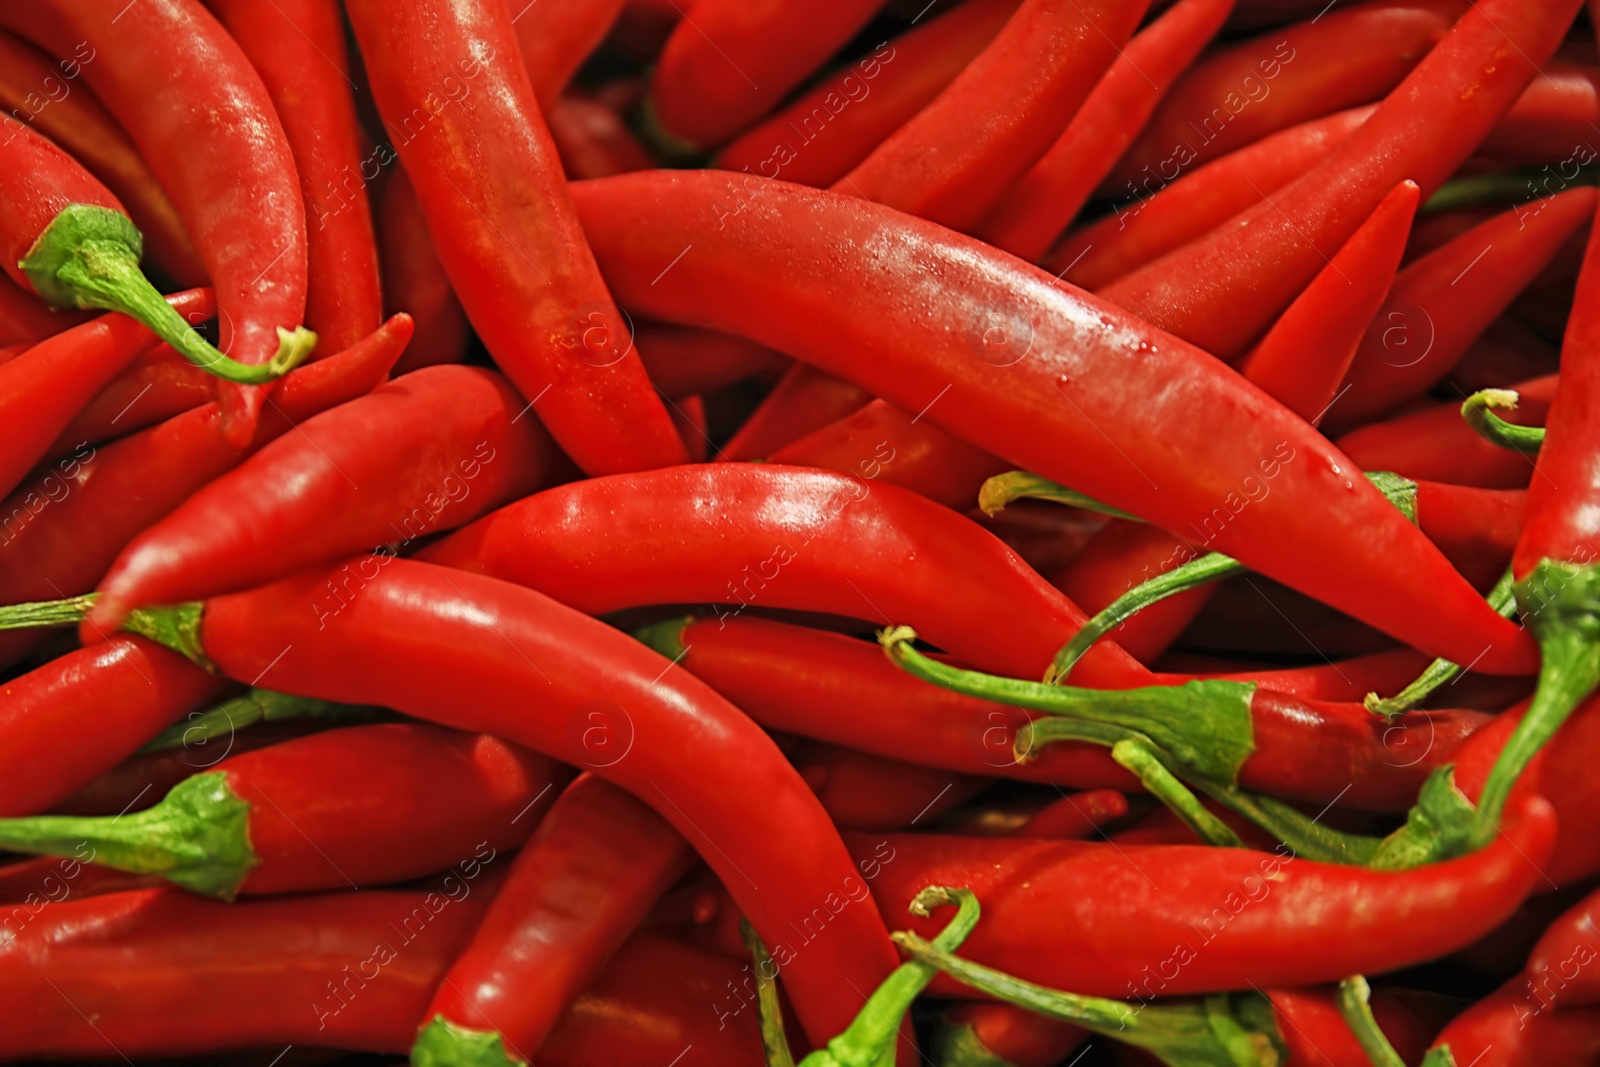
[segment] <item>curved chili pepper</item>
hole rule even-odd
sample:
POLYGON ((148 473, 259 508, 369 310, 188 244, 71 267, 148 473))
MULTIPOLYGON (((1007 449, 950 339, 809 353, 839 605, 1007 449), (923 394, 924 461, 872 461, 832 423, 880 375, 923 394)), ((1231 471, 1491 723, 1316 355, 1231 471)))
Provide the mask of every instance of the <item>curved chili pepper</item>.
POLYGON ((772 463, 819 468, 858 476, 905 488, 951 508, 965 511, 972 506, 984 481, 1010 466, 1005 462, 934 427, 930 422, 916 420, 881 400, 873 400, 858 411, 779 448, 768 457, 772 463))
POLYGON ((590 179, 653 168, 656 163, 616 112, 595 101, 566 95, 551 103, 543 112, 553 142, 561 159, 564 172, 569 179, 590 179))
POLYGON ((1152 115, 1165 94, 1221 27, 1233 8, 1233 0, 1183 0, 1134 37, 1114 61, 1053 145, 1021 176, 983 221, 976 234, 988 242, 1030 261, 1037 261, 1063 232, 1152 115))
POLYGON ((450 968, 421 1019, 425 1021, 411 1054, 414 1064, 444 1065, 462 1062, 516 1064, 531 1063, 567 1009, 628 938, 660 896, 689 869, 694 853, 672 827, 637 799, 587 773, 561 793, 519 854, 472 940, 450 968))
MULTIPOLYGON (((96 0, 59 0, 50 4, 10 5, 0 15, 0 25, 60 57, 87 43, 99 58, 83 67, 83 79, 132 137, 176 207, 203 260, 221 312, 220 348, 242 364, 268 364, 282 346, 279 329, 298 328, 304 314, 307 280, 306 225, 293 158, 265 88, 234 40, 193 0, 161 0, 137 5, 113 22, 96 0)), ((260 388, 220 385, 227 441, 235 448, 247 444, 265 394, 260 388)))
POLYGON ((789 363, 781 354, 736 336, 712 331, 652 324, 640 324, 636 333, 641 345, 641 358, 654 385, 665 395, 675 397, 715 391, 747 377, 780 370, 789 363))
MULTIPOLYGON (((1556 829, 1549 805, 1533 797, 1507 822, 1507 836, 1469 856, 1413 870, 1384 872, 1320 863, 1288 853, 1186 846, 1136 846, 910 835, 845 835, 859 861, 874 861, 873 896, 886 919, 905 926, 905 905, 926 884, 968 886, 983 904, 984 917, 963 947, 963 956, 1031 981, 1100 996, 1151 998, 1230 989, 1287 987, 1328 981, 1353 973, 1381 972, 1443 955, 1494 928, 1542 881, 1538 868, 1548 857, 1556 829)), ((912 918, 910 927, 926 937, 936 924, 912 918)), ((943 979, 934 981, 933 992, 953 993, 958 987, 943 979)))
MULTIPOLYGON (((836 1033, 893 966, 893 952, 879 919, 844 896, 860 885, 825 811, 764 732, 714 691, 617 630, 533 591, 483 576, 393 557, 361 556, 249 592, 171 608, 144 609, 129 620, 214 665, 223 673, 286 692, 346 703, 372 703, 457 728, 485 732, 592 769, 656 807, 724 879, 775 949, 804 936, 783 958, 785 981, 808 1032, 836 1033), (831 901, 826 927, 793 933, 823 899, 831 901), (693 763, 681 759, 684 737, 695 738, 693 763), (537 694, 539 713, 525 713, 530 694, 537 694)), ((36 623, 83 614, 90 597, 30 617, 36 623)))
POLYGON ((163 728, 222 691, 225 683, 164 648, 138 637, 120 635, 105 643, 75 651, 0 685, 0 784, 0 816, 26 816, 46 810, 121 762, 163 728))
MULTIPOLYGON (((134 359, 157 342, 155 335, 132 319, 114 312, 56 335, 0 366, 0 477, 0 493, 8 496, 42 458, 74 415, 102 387, 134 359)), ((208 290, 192 290, 168 299, 174 313, 209 318, 214 299, 208 290)))
POLYGON ((227 381, 252 385, 268 382, 292 369, 308 355, 315 338, 284 335, 278 353, 261 365, 249 365, 225 356, 209 344, 163 298, 138 267, 143 240, 115 196, 68 155, 39 134, 20 126, 8 129, 8 138, 0 144, 0 209, 0 248, 4 269, 18 285, 35 293, 53 307, 109 310, 123 313, 178 349, 193 362, 227 381))
POLYGON ((881 0, 825 0, 802 7, 773 0, 699 0, 692 19, 685 18, 672 33, 658 59, 650 86, 650 102, 655 118, 669 135, 699 147, 714 147, 765 114, 870 20, 881 0))
POLYGON ((665 409, 649 384, 621 315, 606 290, 565 192, 566 183, 519 57, 510 10, 494 0, 468 2, 360 0, 347 6, 377 102, 420 202, 438 254, 474 326, 496 360, 564 450, 589 474, 683 463, 687 453, 665 409))
POLYGON ((1318 166, 1210 234, 1121 278, 1101 292, 1110 301, 1226 359, 1244 350, 1322 267, 1328 254, 1351 234, 1395 184, 1409 177, 1429 196, 1471 153, 1520 95, 1555 48, 1580 5, 1580 0, 1529 5, 1517 0, 1488 0, 1470 7, 1453 28, 1358 129, 1318 166))
POLYGON ((182 286, 203 286, 206 272, 170 200, 122 128, 85 86, 72 84, 98 54, 86 41, 56 63, 8 33, 0 33, 0 107, 5 108, 4 135, 9 137, 13 120, 31 125, 61 147, 99 179, 125 207, 143 237, 150 260, 182 286))
POLYGON ((627 175, 576 186, 573 193, 593 246, 623 299, 651 317, 729 330, 798 356, 1017 464, 1179 532, 1195 525, 1217 550, 1423 649, 1498 674, 1532 669, 1529 638, 1488 608, 1427 541, 1316 432, 1206 355, 985 246, 885 209, 782 183, 747 184, 720 172, 627 175), (905 294, 882 286, 884 261, 916 265, 921 278, 912 315, 905 294), (1189 418, 1197 406, 1215 414, 1201 426, 1189 418), (876 248, 869 262, 852 251, 876 248))
POLYGON ((85 623, 86 643, 120 625, 128 610, 152 603, 173 603, 262 584, 308 566, 366 548, 416 539, 456 527, 535 489, 550 471, 549 438, 502 376, 481 368, 447 365, 421 369, 298 425, 296 433, 268 444, 237 467, 204 487, 125 546, 98 585, 103 595, 85 623))
POLYGON ((1149 0, 1026 0, 988 46, 931 102, 835 184, 834 188, 958 229, 973 228, 1000 196, 1045 150, 1078 110, 1135 29, 1149 0))
POLYGON ((1404 268, 1354 358, 1333 418, 1345 425, 1423 393, 1445 375, 1474 341, 1577 230, 1593 220, 1597 196, 1594 189, 1578 187, 1530 207, 1521 207, 1494 217, 1404 268))
POLYGON ((1600 893, 1591 893, 1560 915, 1541 936, 1529 956, 1524 971, 1526 989, 1538 998, 1538 1009, 1582 1007, 1600 1003, 1600 967, 1591 966, 1600 958, 1600 930, 1596 924, 1596 912, 1600 902, 1600 893))
POLYGON ((403 170, 396 167, 379 196, 378 223, 382 286, 386 310, 391 315, 403 309, 416 321, 415 341, 394 368, 396 376, 433 364, 460 362, 466 353, 470 330, 466 314, 439 259, 415 193, 403 170))
POLYGON ((1117 193, 1128 198, 1104 218, 1067 234, 1043 259, 1044 265, 1073 284, 1095 291, 1197 238, 1273 193, 1324 159, 1373 113, 1371 106, 1342 112, 1292 127, 1186 173, 1175 160, 1117 193))
POLYGON ((337 0, 275 0, 267 6, 253 0, 202 0, 246 54, 265 85, 282 125, 298 174, 306 215, 308 266, 305 320, 324 352, 340 352, 377 329, 383 318, 376 242, 362 167, 365 146, 352 95, 342 17, 337 0))
POLYGON ((1187 167, 1207 163, 1291 126, 1384 98, 1446 34, 1469 5, 1461 0, 1376 0, 1334 10, 1214 52, 1183 74, 1114 171, 1110 184, 1117 189, 1176 161, 1187 167))
MULTIPOLYGON (((298 368, 287 377, 258 426, 251 448, 240 453, 224 446, 221 408, 215 403, 191 410, 133 436, 96 450, 80 449, 41 472, 0 505, 0 600, 9 603, 91 589, 131 539, 175 510, 201 488, 239 465, 254 451, 317 413, 363 396, 381 381, 411 335, 410 318, 399 314, 369 338, 344 353, 298 368)), ((33 644, 32 634, 0 634, 0 663, 33 644)))
POLYGON ((820 742, 780 737, 779 743, 828 812, 835 825, 842 829, 863 830, 903 829, 930 822, 967 801, 991 783, 990 777, 953 775, 945 771, 820 742))
POLYGON ((865 391, 854 385, 800 362, 789 369, 730 439, 719 449, 719 458, 730 460, 749 460, 764 459, 801 438, 857 411, 873 399, 865 391))
POLYGON ((261 894, 400 882, 446 869, 458 859, 520 846, 554 798, 550 790, 566 780, 566 770, 549 759, 484 735, 465 734, 415 722, 346 727, 313 734, 230 758, 182 782, 145 812, 111 817, 38 816, 0 820, 0 840, 11 851, 81 857, 86 842, 98 863, 132 872, 157 874, 191 891, 231 901, 238 894, 261 894))
POLYGON ((162 342, 141 355, 78 411, 48 452, 59 455, 83 443, 97 445, 135 432, 216 400, 215 378, 180 356, 171 346, 162 342))
POLYGON ((1456 1064, 1472 1064, 1478 1067, 1541 1067, 1548 1064, 1593 1063, 1600 1054, 1600 1009, 1543 1010, 1547 1007, 1526 989, 1519 975, 1448 1023, 1432 1045, 1436 1049, 1449 1049, 1456 1064))
POLYGON ((924 109, 991 42, 1019 5, 1021 0, 971 0, 931 18, 817 82, 815 86, 723 148, 716 157, 716 166, 819 187, 828 186, 844 176, 898 129, 924 109))

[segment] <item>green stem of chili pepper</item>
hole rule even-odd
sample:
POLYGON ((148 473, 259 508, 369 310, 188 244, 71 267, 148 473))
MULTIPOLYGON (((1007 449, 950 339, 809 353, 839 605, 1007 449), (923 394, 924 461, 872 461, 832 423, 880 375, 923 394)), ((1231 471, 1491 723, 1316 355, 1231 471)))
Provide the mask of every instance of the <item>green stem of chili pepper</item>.
MULTIPOLYGON (((1364 699, 1365 707, 1375 714, 1392 719, 1418 707, 1437 689, 1458 675, 1463 668, 1451 661, 1441 658, 1435 660, 1414 680, 1392 697, 1382 698, 1376 693, 1368 693, 1364 699)), ((1503 615, 1509 617, 1516 606, 1516 602, 1512 572, 1508 569, 1487 596, 1488 603, 1503 615)))
POLYGON ((1218 847, 1242 847, 1242 842, 1234 831, 1204 807, 1198 799, 1161 761, 1147 741, 1128 738, 1118 741, 1111 748, 1112 759, 1140 779, 1146 790, 1169 808, 1207 844, 1218 847))
POLYGON ((214 739, 230 736, 237 730, 262 722, 274 722, 302 718, 327 719, 342 722, 371 719, 376 713, 374 709, 291 695, 258 688, 253 689, 172 726, 141 747, 140 753, 203 745, 214 739))
POLYGON ((794 1061, 788 1043, 774 976, 776 971, 768 950, 748 920, 741 918, 740 925, 741 938, 753 959, 753 969, 757 985, 758 1017, 766 1067, 794 1067, 794 1061))
POLYGON ((1370 986, 1363 976, 1355 975, 1340 981, 1338 1003, 1341 1014, 1374 1067, 1405 1067, 1404 1062, 1393 1048, 1377 1023, 1369 1004, 1370 986))
POLYGON ((1537 455, 1544 440, 1545 430, 1540 427, 1527 427, 1509 423, 1494 414, 1494 410, 1515 410, 1519 397, 1515 390, 1503 389, 1484 389, 1473 394, 1461 405, 1461 414, 1471 428, 1483 439, 1500 447, 1528 455, 1537 455))
POLYGON ((1102 503, 1090 497, 1045 478, 1023 471, 1013 471, 990 477, 979 490, 978 507, 986 514, 993 516, 1018 499, 1035 499, 1046 500, 1136 522, 1144 522, 1140 517, 1102 503))
MULTIPOLYGON (((131 610, 121 630, 152 640, 184 655, 196 663, 209 669, 212 665, 204 652, 198 633, 203 607, 201 601, 183 604, 131 610)), ((36 628, 79 623, 83 620, 100 597, 98 592, 59 600, 24 603, 0 608, 0 631, 36 628)))

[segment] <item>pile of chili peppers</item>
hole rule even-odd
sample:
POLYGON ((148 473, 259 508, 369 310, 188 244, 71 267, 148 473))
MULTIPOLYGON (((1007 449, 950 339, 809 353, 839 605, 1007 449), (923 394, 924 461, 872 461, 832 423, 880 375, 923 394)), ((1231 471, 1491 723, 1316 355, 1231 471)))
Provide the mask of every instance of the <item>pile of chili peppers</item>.
POLYGON ((411 1064, 421 1067, 1106 1067, 1513 1067, 1600 1063, 1600 55, 1600 1, 1522 0, 38 0, 0 4, 0 1062, 411 1064))

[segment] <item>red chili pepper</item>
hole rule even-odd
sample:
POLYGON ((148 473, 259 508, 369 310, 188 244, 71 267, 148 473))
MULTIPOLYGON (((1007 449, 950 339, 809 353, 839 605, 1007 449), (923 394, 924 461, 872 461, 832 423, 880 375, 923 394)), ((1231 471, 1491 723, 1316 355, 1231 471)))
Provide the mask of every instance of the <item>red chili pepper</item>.
POLYGON ((43 812, 115 766, 176 719, 218 694, 225 684, 178 655, 142 638, 120 635, 105 643, 75 651, 0 685, 0 734, 5 738, 0 747, 0 816, 24 816, 43 812))
POLYGON ((1545 1006, 1525 988, 1519 975, 1451 1021, 1435 1039, 1433 1048, 1449 1048, 1456 1063, 1485 1067, 1542 1067, 1549 1064, 1593 1063, 1600 1057, 1600 1009, 1576 1008, 1569 1010, 1542 1010, 1545 1006))
POLYGON ((155 887, 160 881, 147 876, 134 875, 70 858, 43 856, 8 863, 0 869, 0 908, 6 909, 0 922, 14 936, 44 909, 69 899, 81 900, 89 897, 155 887))
POLYGON ((1175 161, 1117 192, 1132 199, 1113 207, 1111 215, 1069 233, 1043 258, 1044 265, 1073 284, 1095 291, 1199 237, 1278 190, 1323 160, 1373 113, 1371 106, 1342 112, 1287 129, 1186 173, 1175 161))
POLYGON ((805 360, 1029 470, 1180 532, 1194 525, 1216 550, 1423 649, 1495 673, 1526 672, 1533 664, 1528 636, 1494 613, 1409 523, 1323 437, 1208 356, 985 246, 880 207, 780 183, 749 184, 718 172, 626 175, 573 188, 590 240, 619 294, 646 316, 737 332, 805 360), (907 294, 883 285, 884 263, 917 264, 917 315, 907 315, 907 294), (1216 414, 1201 425, 1190 418, 1197 405, 1216 414))
MULTIPOLYGON (((1500 489, 1525 488, 1533 475, 1533 459, 1499 447, 1480 438, 1461 417, 1459 401, 1425 407, 1345 433, 1334 443, 1364 469, 1394 471, 1406 477, 1460 485, 1500 489)), ((1551 375, 1511 386, 1520 396, 1517 409, 1503 413, 1510 422, 1525 425, 1542 425, 1557 389, 1557 376, 1551 375)))
MULTIPOLYGON (((249 450, 238 452, 225 446, 222 414, 216 402, 187 412, 138 434, 99 449, 80 449, 34 476, 0 506, 0 601, 10 603, 92 589, 126 545, 137 535, 181 506, 190 496, 243 462, 252 452, 320 412, 363 396, 380 382, 410 337, 410 319, 402 314, 346 352, 297 369, 274 395, 249 450)), ((8 662, 36 641, 32 634, 0 634, 0 662, 8 662)))
POLYGON ((92 316, 88 312, 74 311, 53 311, 36 296, 20 287, 7 276, 0 276, 0 342, 10 346, 36 343, 66 329, 89 320, 92 316))
POLYGON ((903 829, 932 821, 970 799, 992 782, 989 777, 954 775, 939 769, 899 761, 841 746, 781 736, 777 739, 838 828, 856 830, 882 830, 903 829))
POLYGON ((1600 73, 1595 67, 1556 61, 1549 62, 1480 148, 1481 153, 1503 163, 1558 163, 1562 172, 1593 157, 1595 151, 1585 143, 1592 132, 1590 124, 1600 120, 1600 73))
POLYGON ((656 120, 672 136, 702 147, 714 147, 768 112, 869 21, 879 4, 878 0, 828 0, 801 6, 769 0, 698 0, 692 19, 687 17, 675 28, 660 55, 650 84, 650 100, 656 120))
POLYGON ((306 214, 308 266, 305 319, 324 353, 340 352, 377 329, 383 318, 377 250, 364 173, 365 139, 356 116, 341 10, 336 0, 276 0, 264 5, 254 0, 203 0, 245 53, 264 83, 282 125, 298 174, 306 214))
MULTIPOLYGON (((158 339, 148 329, 128 317, 113 313, 60 333, 0 367, 0 473, 0 494, 9 495, 42 458, 75 414, 104 385, 158 339)), ((192 290, 169 299, 170 307, 180 316, 210 317, 213 300, 209 290, 192 290)))
POLYGON ((624 5, 624 0, 576 0, 562 4, 531 4, 516 10, 512 19, 522 60, 527 71, 540 108, 547 113, 578 69, 604 39, 624 5))
POLYGON ((1175 162, 1184 168, 1206 163, 1297 124, 1385 98, 1447 33, 1469 5, 1463 0, 1375 0, 1339 8, 1214 52, 1182 75, 1134 144, 1117 164, 1110 184, 1115 191, 1175 162))
MULTIPOLYGON (((1406 871, 1384 872, 1317 862, 1286 853, 1190 846, 1113 846, 1108 844, 908 835, 846 835, 858 862, 871 862, 873 896, 886 919, 928 936, 939 924, 905 915, 910 900, 929 883, 971 888, 982 902, 983 918, 960 951, 966 958, 1048 986, 1146 1002, 1153 997, 1249 988, 1276 988, 1332 981, 1343 975, 1390 970, 1446 954, 1496 927, 1542 880, 1538 869, 1548 856, 1556 828, 1549 805, 1534 797, 1507 823, 1506 836, 1466 857, 1406 871)), ((931 991, 948 994, 962 988, 939 977, 931 991)))
POLYGON ((716 166, 821 188, 838 181, 892 134, 931 103, 994 38, 1020 4, 1020 0, 973 0, 938 14, 818 81, 815 86, 722 149, 716 157, 716 166))
POLYGON ((1082 4, 1072 0, 1026 0, 989 45, 930 103, 834 185, 835 190, 879 202, 959 230, 974 227, 1010 185, 1042 154, 1077 111, 1136 28, 1149 0, 1095 0, 1082 4))
POLYGON ((1596 913, 1600 903, 1600 893, 1591 893, 1567 910, 1548 927, 1527 958, 1524 988, 1538 1000, 1537 1009, 1583 1007, 1600 1003, 1600 967, 1593 966, 1600 958, 1600 928, 1596 924, 1596 913))
MULTIPOLYGON (((112 22, 96 0, 56 0, 48 4, 9 5, 0 15, 0 24, 56 56, 69 55, 86 43, 99 58, 83 67, 83 80, 126 129, 174 203, 203 260, 221 312, 220 348, 242 364, 269 364, 283 345, 277 330, 297 328, 303 317, 307 287, 306 227, 293 158, 266 90, 240 48, 194 0, 162 0, 137 5, 112 22)), ((248 442, 265 393, 259 388, 221 385, 227 441, 235 448, 248 442)))
POLYGON ((1104 825, 1126 815, 1129 809, 1126 797, 1117 790, 1102 789, 1062 797, 1040 810, 1011 836, 1030 838, 1047 838, 1057 840, 1090 838, 1104 825))
POLYGON ((952 508, 964 511, 972 506, 984 481, 1010 468, 1009 464, 882 401, 874 400, 857 412, 785 445, 767 457, 774 463, 820 468, 903 487, 952 508))
POLYGON ((169 198, 123 129, 86 87, 72 84, 98 55, 87 40, 56 63, 10 34, 0 33, 0 104, 7 113, 4 136, 9 137, 15 121, 27 124, 60 146, 100 180, 126 208, 142 235, 150 259, 181 286, 198 287, 205 283, 205 270, 169 198))
POLYGON ((466 353, 470 329, 464 310, 439 259, 415 194, 403 170, 395 168, 379 197, 378 220, 385 306, 389 315, 403 309, 417 321, 414 341, 395 368, 396 376, 433 364, 461 362, 466 353))
MULTIPOLYGON (((1287 1063, 1339 1067, 1370 1067, 1372 1062, 1340 1012, 1335 991, 1315 989, 1274 989, 1264 992, 1272 1004, 1278 1033, 1288 1050, 1287 1063)), ((1445 1019, 1437 1018, 1440 1005, 1407 989, 1379 988, 1371 991, 1370 1006, 1382 1033, 1405 1064, 1419 1063, 1445 1019)))
POLYGON ((1114 61, 1055 143, 1016 181, 976 231, 987 242, 1030 261, 1037 261, 1063 232, 1151 117, 1164 95, 1222 26, 1232 9, 1234 0, 1183 0, 1136 35, 1114 61))
POLYGON ((207 485, 124 547, 97 586, 103 594, 84 626, 85 643, 120 626, 128 610, 148 604, 167 604, 255 586, 350 552, 398 542, 401 546, 462 524, 534 490, 550 472, 551 450, 547 436, 509 384, 492 370, 449 365, 424 368, 299 424, 296 433, 272 442, 231 471, 207 485))
POLYGON ((83 443, 96 445, 131 434, 217 400, 216 379, 179 355, 169 344, 161 343, 136 358, 129 366, 79 410, 48 452, 59 455, 83 443))
POLYGON ((689 869, 694 852, 662 818, 628 794, 587 773, 562 792, 520 853, 470 943, 449 969, 422 1018, 423 1025, 412 1054, 415 1062, 532 1062, 569 1007, 628 938, 664 892, 689 869))
POLYGON ((859 387, 800 362, 789 369, 730 439, 719 450, 719 458, 734 461, 765 459, 803 437, 854 413, 871 401, 872 397, 859 387))
POLYGON ((1494 217, 1404 268, 1357 352, 1333 416, 1345 426, 1422 394, 1444 376, 1474 341, 1579 229, 1588 225, 1595 215, 1596 190, 1578 187, 1530 207, 1520 207, 1494 217))
MULTIPOLYGON (((796 938, 803 917, 812 923, 799 948, 781 956, 785 982, 808 1033, 832 1035, 844 1027, 894 965, 894 953, 879 918, 843 896, 861 883, 817 799, 758 727, 708 687, 619 631, 533 591, 475 574, 392 557, 362 556, 334 566, 316 568, 262 589, 175 608, 148 609, 135 617, 142 629, 155 620, 165 639, 207 660, 223 673, 289 693, 346 703, 372 703, 457 728, 485 732, 592 769, 651 804, 687 838, 727 884, 773 949, 796 938), (826 899, 830 919, 820 931, 811 910, 826 899), (695 738, 693 761, 683 759, 684 738, 695 738), (539 713, 524 712, 529 694, 537 694, 539 713)), ((82 613, 82 602, 64 602, 58 614, 31 614, 35 623, 82 613)))
POLYGON ((0 820, 0 842, 13 851, 80 858, 135 873, 155 873, 191 891, 230 900, 239 894, 262 894, 401 882, 440 871, 471 855, 487 863, 498 851, 519 846, 534 829, 568 772, 554 761, 484 735, 472 735, 418 723, 388 723, 329 730, 235 756, 183 781, 148 811, 119 816, 36 816, 0 820))
POLYGON ((347 5, 377 102, 415 188, 440 258, 480 337, 563 449, 590 475, 684 462, 684 445, 650 386, 622 318, 606 289, 570 205, 557 157, 521 64, 509 9, 497 0, 384 2, 361 0, 347 5))
POLYGON ((641 343, 641 355, 653 384, 665 395, 673 397, 716 391, 747 377, 779 371, 788 365, 788 360, 779 353, 736 336, 712 331, 641 323, 636 336, 641 343))
POLYGON ((596 101, 565 95, 544 108, 544 116, 567 177, 574 180, 599 178, 655 167, 654 160, 616 112, 596 101))
POLYGON ((1216 231, 1122 278, 1101 292, 1108 300, 1226 359, 1244 350, 1322 267, 1328 254, 1348 237, 1395 184, 1408 178, 1417 182, 1426 198, 1477 148, 1494 124, 1517 99, 1558 44, 1581 0, 1530 5, 1518 0, 1487 0, 1469 8, 1456 25, 1356 131, 1318 166, 1216 231))

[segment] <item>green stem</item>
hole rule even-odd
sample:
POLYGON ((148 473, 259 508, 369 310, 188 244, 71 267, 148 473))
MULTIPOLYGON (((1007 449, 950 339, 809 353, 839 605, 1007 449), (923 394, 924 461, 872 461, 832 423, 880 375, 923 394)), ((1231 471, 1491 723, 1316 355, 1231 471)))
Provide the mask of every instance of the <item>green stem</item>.
POLYGON ((135 873, 157 875, 197 893, 230 901, 259 860, 251 846, 249 836, 250 805, 231 790, 226 772, 212 772, 193 776, 173 787, 159 804, 144 811, 118 816, 38 816, 0 820, 0 848, 23 853, 72 857, 135 873))
POLYGON ((1378 1025, 1369 1004, 1370 986, 1362 975, 1354 975, 1340 982, 1338 1000, 1339 1010, 1373 1067, 1406 1067, 1405 1063, 1392 1046, 1378 1025))
MULTIPOLYGON (((137 608, 129 612, 122 625, 123 630, 150 639, 184 655, 203 667, 214 670, 214 666, 205 654, 201 641, 200 628, 204 603, 197 601, 177 605, 137 608)), ((37 628, 80 623, 100 597, 98 592, 56 601, 33 602, 0 607, 0 631, 37 628)))
POLYGON ((175 748, 202 746, 217 738, 231 737, 236 731, 261 722, 272 722, 303 718, 329 719, 338 722, 373 718, 377 709, 291 695, 253 687, 247 692, 168 728, 141 748, 141 754, 175 748))
MULTIPOLYGON (((1364 700, 1365 707, 1375 714, 1394 719, 1419 706, 1440 687, 1458 675, 1463 668, 1449 660, 1441 658, 1433 661, 1419 676, 1393 697, 1380 698, 1377 693, 1368 693, 1364 700)), ((1486 597, 1487 603, 1501 615, 1510 618, 1516 606, 1513 576, 1509 568, 1486 597)))
POLYGON ((963 694, 1059 716, 1123 727, 1144 734, 1196 773, 1227 783, 1237 782, 1238 770, 1254 751, 1251 706, 1256 687, 1249 683, 1213 680, 1126 690, 1095 690, 1010 679, 957 668, 925 657, 912 646, 916 633, 905 627, 892 627, 880 633, 879 640, 891 661, 917 678, 963 694))
POLYGON ((513 1056, 506 1048, 501 1034, 492 1030, 479 1030, 462 1026, 447 1019, 442 1015, 436 1015, 419 1033, 411 1050, 409 1064, 413 1067, 526 1067, 527 1061, 513 1056))
POLYGON ((1159 759, 1148 742, 1141 740, 1125 739, 1115 743, 1111 749, 1112 759, 1138 777, 1148 792, 1168 807, 1206 844, 1218 847, 1242 847, 1242 841, 1232 829, 1209 811, 1199 800, 1159 759))
POLYGON ((1461 405, 1461 414, 1471 428, 1483 439, 1500 447, 1528 455, 1537 455, 1542 445, 1545 431, 1542 427, 1527 427, 1509 423, 1494 414, 1494 410, 1515 410, 1520 399, 1514 390, 1500 389, 1484 389, 1473 394, 1461 405))
POLYGON ((40 296, 54 307, 103 309, 122 313, 146 326, 190 362, 227 381, 245 384, 265 384, 287 373, 309 356, 315 345, 316 335, 300 326, 292 332, 279 327, 279 349, 267 363, 252 366, 230 358, 208 343, 167 301, 141 271, 142 238, 130 219, 116 210, 85 204, 75 204, 65 207, 46 228, 20 264, 40 296))
MULTIPOLYGON (((914 1000, 936 976, 937 968, 914 958, 898 967, 871 996, 848 1028, 801 1062, 801 1067, 892 1067, 902 1020, 914 1000)), ((909 908, 912 914, 927 917, 933 907, 955 905, 958 913, 931 944, 942 951, 953 951, 967 938, 979 919, 980 907, 971 890, 930 885, 917 894, 909 908)))
POLYGON ((1016 500, 1024 498, 1046 500, 1135 522, 1144 522, 1138 516, 1107 505, 1045 478, 1022 471, 1014 471, 990 477, 979 490, 978 506, 985 514, 994 515, 1016 500))
POLYGON ((910 932, 900 931, 890 936, 915 959, 941 970, 970 988, 1025 1009, 1143 1049, 1173 1067, 1241 1067, 1281 1063, 1281 1041, 1271 1023, 1271 1012, 1249 997, 1234 1001, 1224 995, 1201 1001, 1140 1004, 1072 994, 1043 987, 965 959, 910 932))
POLYGON ((758 1019, 765 1060, 767 1067, 794 1067, 794 1062, 785 1032, 784 1022, 775 979, 776 971, 767 948, 747 919, 741 918, 740 923, 741 936, 747 949, 752 955, 754 975, 757 983, 758 1019))

